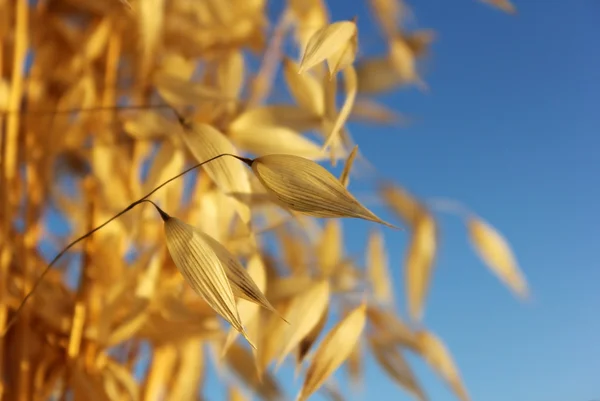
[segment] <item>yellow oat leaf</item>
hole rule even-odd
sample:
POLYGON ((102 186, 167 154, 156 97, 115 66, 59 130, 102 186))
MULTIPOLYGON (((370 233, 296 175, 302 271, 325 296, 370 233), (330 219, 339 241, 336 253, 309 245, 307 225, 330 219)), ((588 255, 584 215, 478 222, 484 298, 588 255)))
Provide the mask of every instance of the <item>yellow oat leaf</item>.
POLYGON ((247 399, 240 390, 236 387, 230 386, 228 390, 228 395, 229 393, 228 400, 231 401, 247 401, 247 399))
POLYGON ((421 401, 426 401, 427 398, 420 386, 410 367, 399 349, 395 346, 380 342, 372 336, 369 340, 370 347, 377 362, 393 380, 417 399, 421 401))
POLYGON ((327 24, 329 20, 329 14, 324 0, 291 0, 288 2, 290 11, 291 11, 297 22, 297 26, 295 34, 295 39, 300 49, 304 49, 314 33, 327 24))
POLYGON ((358 36, 356 32, 346 43, 330 56, 327 59, 327 63, 330 77, 336 74, 340 71, 350 66, 354 63, 358 49, 358 36))
MULTIPOLYGON (((223 134, 213 127, 207 124, 199 123, 190 123, 185 126, 181 133, 184 142, 192 154, 198 162, 203 162, 219 155, 227 153, 237 155, 238 152, 228 139, 223 134)), ((247 194, 251 192, 249 177, 248 173, 241 162, 230 156, 223 156, 206 164, 202 167, 219 188, 226 194, 235 193, 247 194)), ((239 201, 231 199, 236 203, 236 207, 239 214, 243 221, 247 223, 250 219, 250 208, 246 205, 239 201)))
POLYGON ((130 338, 138 332, 146 322, 148 318, 150 301, 144 298, 136 298, 131 304, 128 315, 114 327, 111 330, 105 344, 108 346, 113 346, 121 343, 130 338))
MULTIPOLYGON (((262 323, 262 336, 260 346, 257 351, 257 367, 260 375, 265 371, 265 370, 278 356, 284 346, 284 344, 286 333, 290 325, 280 318, 273 315, 269 316, 266 316, 266 320, 262 323)), ((286 301, 278 303, 278 307, 286 317, 291 301, 287 299, 286 301)))
POLYGON ((323 160, 327 158, 327 154, 323 151, 321 146, 295 131, 287 127, 280 126, 257 129, 253 131, 247 130, 231 132, 230 138, 235 145, 241 149, 251 153, 257 156, 261 156, 274 153, 290 154, 317 161, 323 160))
POLYGON ((92 147, 90 160, 93 170, 101 185, 101 190, 104 194, 108 208, 116 208, 122 204, 122 200, 130 198, 126 176, 123 171, 126 167, 126 163, 116 163, 117 160, 121 160, 124 156, 122 150, 109 145, 98 142, 92 147))
POLYGON ((197 66, 195 60, 191 60, 179 54, 170 52, 165 54, 161 61, 159 69, 160 73, 168 76, 172 76, 174 75, 183 80, 191 80, 192 76, 197 66))
POLYGON ((427 213, 426 209, 406 190, 396 185, 391 185, 387 184, 381 187, 380 192, 383 198, 393 211, 401 217, 407 225, 414 228, 420 218, 427 213))
MULTIPOLYGON (((333 124, 337 116, 336 97, 338 86, 338 79, 336 75, 329 77, 323 77, 322 82, 323 91, 324 95, 324 103, 325 111, 324 116, 323 127, 327 127, 333 124)), ((324 128, 325 133, 330 132, 325 129, 324 128)))
MULTIPOLYGON (((321 131, 326 140, 333 131, 334 127, 339 115, 336 104, 337 84, 338 82, 337 75, 330 76, 332 77, 323 76, 323 80, 322 85, 324 89, 324 96, 325 110, 324 117, 321 123, 321 131)), ((342 141, 348 139, 348 135, 342 127, 340 135, 331 137, 330 159, 332 166, 335 168, 337 159, 336 155, 341 149, 345 154, 345 150, 342 141)), ((325 151, 326 146, 322 147, 325 151)))
POLYGON ((350 172, 352 168, 355 158, 358 152, 358 145, 356 145, 353 149, 350 154, 346 160, 343 171, 342 172, 339 179, 343 186, 347 188, 349 183, 349 180, 350 172))
POLYGON ((370 0, 369 4, 378 22, 387 38, 392 38, 397 32, 406 13, 406 6, 402 0, 370 0))
POLYGON ((164 137, 176 129, 176 125, 169 121, 161 114, 155 111, 142 111, 131 117, 125 118, 123 126, 125 131, 133 138, 150 140, 164 137))
POLYGON ((256 158, 251 164, 252 169, 265 188, 283 205, 292 210, 315 217, 350 217, 363 219, 379 223, 394 228, 395 227, 379 218, 355 199, 337 179, 327 170, 315 162, 293 155, 274 154, 256 158))
POLYGON ((287 309, 286 318, 290 323, 286 330, 285 336, 284 345, 279 358, 278 366, 282 363, 285 358, 311 331, 319 322, 326 311, 329 300, 329 283, 326 279, 315 284, 310 288, 294 298, 287 309))
POLYGON ((227 364, 245 384, 266 401, 273 401, 281 399, 282 393, 279 385, 277 381, 272 375, 267 372, 260 376, 259 375, 253 360, 252 354, 238 344, 234 343, 231 348, 226 357, 227 364))
POLYGON ((434 40, 436 36, 435 31, 428 29, 418 30, 405 35, 404 38, 407 45, 415 56, 416 57, 420 57, 426 54, 427 50, 430 45, 434 40))
POLYGON ((167 248, 176 266, 186 281, 198 295, 202 298, 220 315, 245 337, 251 345, 255 347, 247 337, 240 318, 232 289, 229 280, 220 260, 210 244, 206 242, 205 238, 200 231, 176 218, 164 215, 163 218, 167 248))
POLYGON ((392 281, 389 273, 388 262, 388 258, 385 247, 384 238, 382 234, 379 230, 374 230, 370 233, 366 253, 367 262, 366 263, 368 276, 372 286, 375 299, 384 304, 393 304, 392 281))
POLYGON ((517 11, 515 7, 510 0, 479 0, 499 9, 509 14, 516 14, 517 11))
POLYGON ((219 86, 228 97, 237 98, 242 90, 244 81, 244 59, 243 54, 239 51, 232 51, 227 53, 219 64, 217 71, 217 78, 219 86))
POLYGON ((423 314, 425 301, 428 291, 432 273, 437 246, 437 229, 435 220, 430 215, 426 214, 421 217, 415 224, 406 259, 405 274, 407 300, 407 304, 410 316, 416 320, 421 319, 423 314))
MULTIPOLYGON (((179 147, 175 146, 172 141, 166 140, 162 142, 157 154, 154 158, 148 172, 147 178, 142 187, 145 194, 148 193, 156 186, 179 173, 184 169, 185 157, 183 150, 179 147)), ((155 196, 157 203, 164 204, 166 208, 170 210, 178 207, 180 203, 183 187, 183 180, 177 180, 155 196)))
POLYGON ((466 222, 471 243, 479 256, 496 275, 517 295, 522 298, 528 297, 528 290, 526 281, 511 250, 509 245, 502 235, 496 231, 493 227, 476 217, 472 216, 466 222))
POLYGON ((185 77, 181 77, 166 71, 158 71, 154 76, 154 84, 157 88, 159 94, 167 102, 172 105, 186 106, 190 104, 196 104, 199 102, 208 100, 215 101, 234 101, 235 99, 221 95, 218 90, 207 86, 199 82, 191 82, 185 77))
POLYGON ((299 67, 297 63, 286 57, 283 62, 283 71, 287 86, 292 95, 298 104, 303 108, 313 113, 317 116, 323 116, 325 108, 324 103, 324 97, 323 90, 318 80, 309 74, 298 74, 299 67))
POLYGON ((178 346, 179 361, 177 371, 173 377, 173 382, 166 401, 191 401, 194 399, 192 394, 196 393, 203 379, 205 367, 204 365, 203 344, 195 339, 191 339, 178 346))
MULTIPOLYGON (((147 73, 156 54, 161 41, 164 22, 166 0, 150 0, 142 2, 136 2, 137 10, 138 29, 141 47, 142 55, 141 61, 144 69, 144 73, 147 73)), ((111 20, 107 18, 106 20, 111 20)))
POLYGON ((336 118, 332 128, 328 135, 324 144, 325 149, 338 135, 340 130, 342 129, 352 110, 356 96, 358 87, 356 71, 352 65, 348 65, 343 71, 346 98, 340 111, 336 118))
POLYGON ((195 200, 196 206, 194 211, 189 213, 187 217, 188 221, 201 222, 201 230, 209 235, 217 241, 224 242, 229 238, 229 228, 233 220, 236 216, 236 204, 228 197, 236 195, 230 194, 226 194, 217 188, 206 191, 197 191, 195 200))
POLYGON ((334 55, 340 49, 346 46, 353 36, 357 35, 357 29, 356 24, 352 21, 339 21, 322 28, 314 33, 308 42, 301 61, 300 66, 299 73, 302 73, 334 55))
MULTIPOLYGON (((6 109, 9 104, 10 91, 10 87, 9 82, 7 79, 0 79, 0 110, 2 110, 6 109)), ((0 155, 0 161, 2 156, 3 155, 0 155)))
POLYGON ((100 57, 105 49, 107 43, 111 32, 112 26, 111 20, 108 18, 104 18, 92 31, 82 47, 81 51, 84 56, 86 61, 89 62, 93 61, 100 57))
POLYGON ((267 293, 268 298, 276 302, 290 298, 309 288, 309 287, 313 285, 314 281, 311 277, 305 275, 303 276, 295 275, 297 276, 283 277, 274 277, 268 286, 267 293))
POLYGON ((232 254, 220 243, 205 233, 198 231, 197 234, 210 246, 221 263, 229 280, 234 296, 238 297, 257 304, 268 310, 273 312, 279 316, 279 313, 271 304, 246 270, 232 254))
POLYGON ((432 333, 425 331, 416 332, 416 337, 418 352, 422 357, 448 384, 461 401, 469 401, 470 398, 463 384, 458 371, 449 352, 441 340, 432 333))
POLYGON ((363 369, 363 357, 362 352, 361 341, 359 340, 354 347, 346 363, 349 377, 352 383, 358 383, 361 381, 363 369))
POLYGON ((263 106, 247 110, 238 116, 228 127, 228 132, 234 135, 240 135, 244 133, 247 135, 253 135, 262 134, 260 131, 265 128, 278 127, 284 127, 297 132, 302 132, 317 128, 320 122, 320 118, 308 110, 294 105, 278 104, 263 106))
POLYGON ((417 348, 415 336, 409 327, 398 317, 390 311, 374 307, 368 307, 367 312, 367 316, 370 322, 376 330, 378 339, 384 342, 391 342, 413 350, 417 348))
MULTIPOLYGON (((295 282, 293 285, 297 290, 302 290, 302 284, 298 281, 300 276, 304 276, 308 262, 308 258, 310 254, 310 248, 304 239, 296 237, 290 229, 282 228, 277 230, 279 243, 281 247, 282 257, 286 267, 294 274, 293 276, 282 280, 291 280, 295 282)), ((308 281, 311 286, 313 281, 308 281)))
POLYGON ((398 77, 401 82, 411 84, 413 83, 425 88, 425 85, 418 73, 417 68, 416 56, 407 42, 404 37, 399 36, 391 41, 390 44, 389 55, 392 66, 398 77))
POLYGON ((405 124, 409 121, 407 117, 400 114, 395 111, 390 109, 385 106, 370 99, 356 99, 351 113, 348 120, 351 121, 363 121, 373 123, 389 125, 394 125, 405 124))
POLYGON ((305 358, 307 356, 313 345, 323 330, 326 324, 328 319, 329 305, 327 305, 325 310, 318 322, 313 328, 302 340, 299 344, 297 350, 296 372, 297 372, 305 358))
POLYGON ((140 391, 139 385, 136 381, 131 372, 124 366, 118 363, 114 360, 109 358, 107 362, 105 373, 107 373, 112 376, 115 381, 126 391, 128 395, 131 400, 135 400, 139 399, 139 395, 140 391))
POLYGON ((376 94, 389 92, 406 83, 404 82, 396 71, 390 57, 380 57, 378 58, 373 58, 357 63, 356 67, 358 84, 358 92, 364 94, 376 94))
POLYGON ((313 360, 306 373, 305 379, 301 390, 296 401, 302 401, 307 400, 309 396, 319 389, 322 385, 337 368, 348 358, 363 332, 366 320, 366 304, 361 304, 340 321, 326 336, 315 353, 313 360))
POLYGON ((341 224, 339 220, 333 219, 325 222, 324 229, 319 242, 316 248, 316 252, 320 270, 323 277, 328 277, 332 275, 341 262, 344 250, 343 247, 343 236, 341 224))
MULTIPOLYGON (((266 286, 266 274, 264 265, 259 254, 256 253, 249 259, 248 264, 247 273, 252 279, 258 289, 264 293, 266 286)), ((259 317, 260 305, 254 302, 243 299, 238 299, 237 304, 240 317, 242 321, 246 326, 259 317)), ((225 341, 222 351, 223 356, 226 353, 235 340, 238 334, 238 330, 231 329, 225 341)), ((258 342, 258 338, 251 338, 254 342, 258 342)))

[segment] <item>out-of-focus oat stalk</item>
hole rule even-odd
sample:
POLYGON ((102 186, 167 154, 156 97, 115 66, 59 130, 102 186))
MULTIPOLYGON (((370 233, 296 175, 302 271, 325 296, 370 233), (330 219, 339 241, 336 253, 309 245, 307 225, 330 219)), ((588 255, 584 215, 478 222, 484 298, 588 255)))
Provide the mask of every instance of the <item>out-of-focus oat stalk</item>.
POLYGON ((257 104, 261 104, 269 94, 277 72, 278 66, 282 59, 282 47, 285 36, 293 21, 293 17, 290 10, 287 6, 282 12, 274 28, 273 36, 264 55, 261 66, 251 84, 251 93, 246 105, 247 108, 250 108, 257 104))
MULTIPOLYGON (((9 265, 11 261, 10 223, 13 207, 12 203, 16 194, 14 182, 18 151, 17 144, 20 115, 8 115, 4 121, 4 116, 0 117, 1 128, 3 129, 0 142, 0 168, 2 191, 2 201, 0 214, 2 227, 2 240, 0 246, 0 291, 0 332, 4 333, 8 316, 7 302, 8 298, 8 283, 9 265)), ((18 107, 20 102, 22 90, 24 60, 28 38, 28 7, 27 0, 20 0, 15 3, 14 11, 15 21, 14 34, 16 38, 13 52, 11 84, 8 101, 6 105, 7 111, 18 107)), ((4 373, 5 361, 5 339, 0 337, 0 378, 6 377, 8 372, 4 373)), ((0 73, 3 73, 5 46, 3 42, 0 46, 0 73)), ((8 15, 12 10, 8 3, 3 4, 2 11, 8 15)), ((3 379, 0 385, 0 399, 4 396, 6 390, 3 379)))

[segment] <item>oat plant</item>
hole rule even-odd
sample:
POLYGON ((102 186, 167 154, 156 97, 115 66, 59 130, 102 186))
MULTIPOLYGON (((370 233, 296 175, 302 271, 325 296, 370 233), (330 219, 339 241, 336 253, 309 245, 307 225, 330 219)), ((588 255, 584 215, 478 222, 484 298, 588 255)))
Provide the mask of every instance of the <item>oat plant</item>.
MULTIPOLYGON (((338 369, 347 369, 352 381, 361 381, 364 355, 369 352, 402 393, 424 401, 428 396, 404 356, 408 351, 424 359, 461 401, 469 400, 467 388, 440 334, 424 326, 422 321, 439 241, 436 213, 451 212, 463 220, 474 248, 488 267, 518 296, 527 297, 528 286, 506 240, 489 224, 461 203, 418 199, 398 183, 392 183, 362 155, 347 126, 353 120, 395 127, 401 116, 373 99, 378 93, 410 87, 428 88, 420 66, 435 35, 431 29, 406 29, 409 5, 399 0, 369 0, 371 14, 388 46, 378 57, 361 58, 361 38, 356 19, 342 20, 332 17, 321 0, 288 0, 276 20, 271 20, 264 0, 38 0, 0 0, 0 400, 197 400, 203 397, 205 371, 212 362, 233 401, 246 398, 306 400, 318 392, 338 400, 345 396, 330 380, 338 369), (390 222, 381 218, 352 190, 351 181, 366 178, 377 184, 375 199, 390 210, 390 222), (371 231, 363 249, 344 248, 344 221, 361 218, 371 231), (280 385, 278 367, 289 363, 301 377, 300 392, 291 395, 280 385), (388 260, 387 248, 406 245, 404 261, 388 260), (404 244, 392 244, 387 235, 394 230, 403 233, 404 244), (403 289, 392 286, 394 276, 402 277, 403 289), (340 176, 331 174, 334 166, 344 166, 340 176), (284 93, 292 97, 289 103, 278 101, 284 93), (398 311, 397 304, 407 308, 406 317, 398 311)), ((486 2, 512 14, 515 10, 508 0, 486 2)))

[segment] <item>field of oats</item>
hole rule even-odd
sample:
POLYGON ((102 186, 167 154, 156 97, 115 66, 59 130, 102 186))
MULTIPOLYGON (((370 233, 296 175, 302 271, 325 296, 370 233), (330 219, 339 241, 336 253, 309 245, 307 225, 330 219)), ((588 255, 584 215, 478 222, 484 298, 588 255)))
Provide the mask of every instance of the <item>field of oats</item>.
MULTIPOLYGON (((369 176, 370 166, 345 126, 350 119, 377 124, 394 122, 397 116, 369 96, 410 86, 427 88, 418 68, 436 34, 431 30, 405 30, 402 23, 408 7, 399 0, 370 0, 369 8, 387 40, 388 53, 376 59, 359 58, 361 33, 353 20, 332 20, 324 1, 290 0, 276 19, 269 18, 264 0, 38 0, 0 0, 0 363, 0 400, 200 400, 208 358, 215 358, 223 369, 235 375, 245 390, 229 385, 230 400, 242 400, 249 391, 256 399, 279 400, 284 393, 273 372, 283 362, 302 367, 299 401, 320 392, 341 400, 327 379, 343 365, 357 381, 364 352, 371 353, 393 381, 419 401, 427 397, 403 356, 405 350, 423 358, 462 401, 470 397, 441 333, 434 333, 420 323, 435 262, 438 235, 436 220, 427 205, 397 184, 381 180, 376 197, 397 215, 397 221, 383 221, 355 196, 348 184, 356 172, 369 176), (364 219, 373 223, 362 264, 344 252, 342 219, 364 219), (393 288, 388 265, 386 232, 405 229, 409 243, 403 266, 404 288, 393 288), (271 101, 278 73, 294 102, 271 101), (53 231, 44 216, 52 209, 71 230, 66 234, 53 231), (410 311, 408 321, 394 313, 393 299, 401 299, 410 311), (135 378, 134 366, 150 354, 142 378, 135 378), (328 166, 343 166, 342 174, 332 175, 328 166)), ((519 296, 527 295, 527 285, 504 238, 475 213, 457 209, 482 260, 519 296)), ((509 13, 514 9, 506 0, 489 2, 509 13)))

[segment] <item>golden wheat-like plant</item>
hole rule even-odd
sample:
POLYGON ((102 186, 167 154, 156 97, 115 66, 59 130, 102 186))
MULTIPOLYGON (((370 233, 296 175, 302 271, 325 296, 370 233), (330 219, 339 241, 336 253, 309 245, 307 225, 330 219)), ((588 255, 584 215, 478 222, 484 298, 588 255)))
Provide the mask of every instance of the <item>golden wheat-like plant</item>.
MULTIPOLYGON (((368 166, 347 129, 347 121, 358 119, 376 124, 393 122, 398 116, 368 96, 410 85, 426 87, 418 67, 435 35, 431 30, 408 31, 402 22, 408 6, 399 0, 370 0, 371 11, 389 46, 386 55, 357 61, 361 35, 354 20, 333 20, 322 0, 288 0, 277 21, 270 21, 264 0, 0 0, 0 400, 199 400, 209 350, 258 397, 270 401, 285 397, 273 370, 285 361, 306 368, 297 400, 305 400, 318 391, 341 397, 327 381, 340 366, 346 366, 353 380, 361 380, 362 343, 389 376, 409 394, 423 401, 427 396, 404 357, 406 351, 419 355, 446 381, 460 400, 470 399, 458 369, 440 337, 420 323, 435 262, 438 234, 430 203, 415 198, 399 185, 380 180, 378 197, 399 217, 398 223, 385 222, 357 199, 348 186, 352 171, 368 166), (391 276, 401 272, 388 266, 385 232, 402 226, 410 236, 403 268, 405 296, 391 286, 391 276), (347 255, 343 241, 343 218, 367 219, 373 226, 364 250, 365 264, 347 255), (59 216, 71 227, 68 234, 56 232, 47 215, 59 216), (402 320, 393 309, 396 298, 405 299, 410 319, 402 320), (150 352, 151 358, 141 378, 134 376, 135 366, 150 352), (294 102, 275 103, 272 94, 286 89, 294 102), (326 164, 344 166, 340 178, 331 174, 326 164), (280 254, 273 254, 264 234, 271 234, 280 254), (283 51, 289 37, 294 41, 297 52, 283 51), (280 70, 287 88, 273 86, 280 70), (249 57, 260 58, 259 68, 250 68, 249 57), (344 94, 341 106, 335 102, 338 92, 344 94)), ((450 208, 464 219, 472 244, 485 263, 518 295, 527 296, 527 284, 506 241, 487 223, 465 207, 450 208)), ((245 399, 237 384, 228 381, 230 400, 245 399)), ((504 11, 515 12, 509 1, 486 0, 504 11)))

